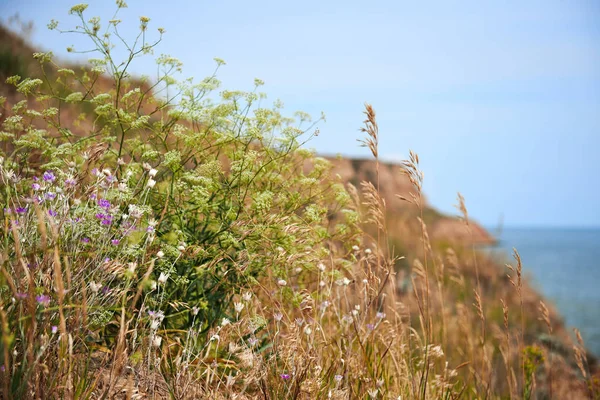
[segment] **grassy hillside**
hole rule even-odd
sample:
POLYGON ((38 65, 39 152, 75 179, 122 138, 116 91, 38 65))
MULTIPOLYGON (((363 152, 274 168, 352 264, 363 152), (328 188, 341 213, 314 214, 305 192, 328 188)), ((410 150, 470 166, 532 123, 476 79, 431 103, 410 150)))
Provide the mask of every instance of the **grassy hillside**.
POLYGON ((70 10, 79 19, 79 30, 98 46, 99 57, 86 66, 62 65, 47 53, 38 53, 15 35, 0 27, 0 100, 2 104, 0 147, 1 216, 0 247, 0 373, 2 398, 299 398, 424 398, 599 398, 596 362, 587 356, 582 340, 572 340, 558 316, 523 279, 518 253, 508 268, 478 252, 474 245, 493 240, 469 218, 463 200, 459 198, 460 219, 446 217, 426 205, 417 154, 397 166, 378 162, 379 133, 374 109, 366 105, 363 132, 373 160, 321 158, 304 149, 303 144, 314 135, 314 124, 303 115, 288 118, 279 104, 267 108, 257 80, 255 92, 218 91, 216 75, 197 82, 175 82, 169 73, 182 67, 175 58, 163 56, 157 60, 163 72, 153 83, 131 77, 127 69, 154 46, 145 17, 139 20, 142 36, 124 62, 111 59, 111 46, 121 42, 109 22, 110 37, 99 35, 99 21, 85 16, 84 4, 70 10), (165 87, 179 95, 167 97, 165 87))

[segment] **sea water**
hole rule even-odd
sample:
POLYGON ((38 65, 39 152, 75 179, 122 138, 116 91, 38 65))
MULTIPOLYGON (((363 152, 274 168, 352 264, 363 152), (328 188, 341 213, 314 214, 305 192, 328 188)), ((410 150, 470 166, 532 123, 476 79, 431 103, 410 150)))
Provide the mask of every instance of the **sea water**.
POLYGON ((548 300, 555 305, 563 318, 568 329, 575 327, 579 329, 588 349, 596 356, 600 356, 600 228, 503 228, 500 232, 489 229, 500 241, 493 251, 505 253, 507 259, 514 265, 512 254, 513 247, 517 249, 522 259, 524 275, 529 276, 531 284, 548 300))

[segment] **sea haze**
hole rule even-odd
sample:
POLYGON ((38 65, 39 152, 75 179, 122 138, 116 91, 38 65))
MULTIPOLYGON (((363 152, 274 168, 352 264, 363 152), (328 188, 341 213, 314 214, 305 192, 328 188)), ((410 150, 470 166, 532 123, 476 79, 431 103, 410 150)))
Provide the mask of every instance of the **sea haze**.
POLYGON ((505 253, 508 260, 512 260, 512 248, 516 248, 521 256, 524 272, 530 279, 531 284, 554 304, 562 316, 567 327, 577 327, 581 332, 587 348, 596 355, 600 357, 600 228, 505 228, 500 232, 490 229, 500 240, 494 251, 505 253))

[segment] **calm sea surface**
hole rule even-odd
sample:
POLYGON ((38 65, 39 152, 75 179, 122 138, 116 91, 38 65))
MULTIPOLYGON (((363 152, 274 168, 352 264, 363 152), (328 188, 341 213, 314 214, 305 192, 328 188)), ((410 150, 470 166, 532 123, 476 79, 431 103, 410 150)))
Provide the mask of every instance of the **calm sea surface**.
POLYGON ((600 357, 600 228, 581 229, 547 228, 504 228, 499 236, 500 242, 494 252, 505 252, 512 265, 512 248, 516 247, 522 259, 524 273, 529 275, 531 283, 548 299, 552 301, 563 317, 567 327, 577 327, 581 332, 588 349, 600 357))

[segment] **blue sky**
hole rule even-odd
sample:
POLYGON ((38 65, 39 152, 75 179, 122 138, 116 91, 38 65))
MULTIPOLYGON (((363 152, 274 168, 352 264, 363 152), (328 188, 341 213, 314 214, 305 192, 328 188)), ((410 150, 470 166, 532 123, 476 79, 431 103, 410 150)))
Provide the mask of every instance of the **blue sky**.
MULTIPOLYGON (((218 74, 225 88, 251 89, 255 77, 265 80, 264 90, 272 100, 282 99, 288 111, 304 110, 318 117, 324 110, 328 122, 319 125, 321 135, 309 145, 321 153, 368 157, 366 150, 357 146, 364 102, 372 103, 377 112, 381 136, 381 157, 390 160, 404 159, 411 148, 419 154, 425 175, 425 191, 433 206, 453 214, 457 190, 465 196, 470 213, 483 224, 495 225, 502 214, 506 226, 600 226, 600 3, 593 0, 552 1, 448 1, 426 2, 398 1, 233 1, 131 0, 121 14, 124 36, 133 37, 140 15, 151 17, 150 28, 164 27, 167 32, 156 54, 169 53, 184 62, 184 75, 200 79, 213 71, 212 57, 220 57, 228 63, 218 74)), ((44 26, 55 17, 64 29, 78 23, 67 11, 75 1, 5 0, 0 3, 0 15, 9 16, 18 12, 23 20, 33 20, 36 27, 32 39, 33 43, 71 60, 64 48, 72 44, 79 49, 89 48, 77 37, 48 31, 44 26)), ((86 15, 110 19, 116 8, 111 0, 90 1, 86 15)), ((148 74, 155 72, 151 58, 134 66, 132 72, 148 74)))

